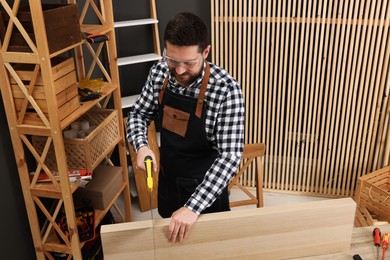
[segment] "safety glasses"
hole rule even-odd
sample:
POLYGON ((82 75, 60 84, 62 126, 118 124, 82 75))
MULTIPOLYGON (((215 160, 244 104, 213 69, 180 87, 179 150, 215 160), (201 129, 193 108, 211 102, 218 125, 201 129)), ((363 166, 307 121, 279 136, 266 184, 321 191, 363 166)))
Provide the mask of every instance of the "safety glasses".
POLYGON ((170 67, 176 67, 180 66, 186 69, 190 69, 189 70, 193 68, 197 65, 198 65, 200 60, 199 58, 203 55, 200 55, 196 58, 184 61, 179 61, 170 57, 166 55, 166 51, 164 48, 163 57, 163 61, 165 61, 168 65, 170 67))

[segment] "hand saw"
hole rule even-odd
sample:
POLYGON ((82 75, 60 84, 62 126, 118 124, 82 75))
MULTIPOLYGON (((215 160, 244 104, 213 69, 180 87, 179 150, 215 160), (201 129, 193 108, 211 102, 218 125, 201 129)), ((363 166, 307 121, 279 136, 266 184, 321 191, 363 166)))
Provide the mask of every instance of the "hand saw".
POLYGON ((153 245, 155 259, 157 259, 156 256, 156 246, 154 230, 153 213, 153 174, 152 169, 153 161, 151 156, 146 156, 144 159, 145 168, 146 172, 146 180, 147 188, 149 192, 150 196, 150 207, 151 217, 153 237, 153 241, 154 247, 153 245))

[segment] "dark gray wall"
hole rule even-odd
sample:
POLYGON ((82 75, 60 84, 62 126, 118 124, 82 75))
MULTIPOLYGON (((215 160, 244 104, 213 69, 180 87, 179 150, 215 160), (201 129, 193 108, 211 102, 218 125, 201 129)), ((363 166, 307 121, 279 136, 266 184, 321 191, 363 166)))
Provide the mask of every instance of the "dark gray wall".
POLYGON ((35 259, 35 253, 32 240, 24 202, 14 155, 3 104, 2 100, 0 100, 0 170, 1 174, 0 185, 0 203, 1 207, 0 218, 0 229, 1 233, 0 254, 1 259, 35 259))
MULTIPOLYGON (((12 146, 10 138, 2 100, 0 100, 0 165, 1 169, 0 194, 0 203, 2 209, 0 215, 0 230, 2 236, 0 246, 0 259, 35 259, 35 253, 31 236, 20 184, 12 146)), ((185 11, 193 12, 203 18, 209 26, 210 22, 210 1, 202 0, 156 0, 157 4, 157 11, 159 22, 160 38, 169 19, 178 12, 185 11)), ((148 52, 152 48, 150 35, 152 33, 146 28, 137 28, 132 31, 118 33, 117 37, 118 43, 118 54, 124 55, 139 54, 143 52, 148 52)), ((114 10, 116 20, 140 19, 149 16, 149 1, 131 0, 113 0, 114 10)), ((138 94, 145 81, 149 68, 151 64, 142 64, 126 66, 126 71, 121 71, 121 84, 129 87, 124 90, 122 88, 122 95, 138 94)))
MULTIPOLYGON (((118 58, 132 55, 136 55, 153 52, 153 47, 152 28, 150 25, 116 29, 118 58)), ((160 39, 161 51, 163 50, 163 36, 165 27, 171 17, 173 17, 176 13, 185 11, 195 13, 205 20, 208 25, 210 25, 210 1, 202 0, 188 0, 184 1, 172 0, 156 0, 160 39)), ((146 63, 123 66, 119 68, 122 96, 134 95, 140 93, 141 89, 145 82, 147 74, 152 62, 146 63)), ((125 4, 123 0, 114 0, 113 2, 115 17, 117 21, 133 19, 141 19, 149 16, 149 1, 127 0, 125 4), (128 8, 123 6, 128 4, 128 8)))

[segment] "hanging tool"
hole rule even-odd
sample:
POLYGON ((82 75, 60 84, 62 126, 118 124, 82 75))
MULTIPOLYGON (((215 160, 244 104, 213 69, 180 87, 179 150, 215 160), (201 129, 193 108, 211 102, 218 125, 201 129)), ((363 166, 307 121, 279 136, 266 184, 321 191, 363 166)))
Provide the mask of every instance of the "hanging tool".
POLYGON ((91 44, 104 42, 109 41, 109 36, 104 34, 91 34, 87 36, 86 40, 91 44))
POLYGON ((389 235, 388 233, 384 233, 382 239, 382 250, 383 248, 382 255, 382 260, 386 259, 385 258, 385 252, 388 246, 389 239, 389 235))
POLYGON ((374 241, 374 245, 375 245, 377 249, 376 248, 377 252, 377 260, 379 260, 379 251, 381 236, 381 232, 379 228, 374 228, 373 233, 374 241))

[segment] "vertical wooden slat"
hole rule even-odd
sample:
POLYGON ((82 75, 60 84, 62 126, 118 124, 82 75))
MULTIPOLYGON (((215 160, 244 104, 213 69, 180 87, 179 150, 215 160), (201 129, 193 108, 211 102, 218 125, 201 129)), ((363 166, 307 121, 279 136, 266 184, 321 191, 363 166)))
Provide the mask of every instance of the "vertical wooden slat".
MULTIPOLYGON (((339 168, 336 170, 339 178, 338 180, 339 184, 337 191, 337 195, 341 195, 349 193, 347 185, 348 181, 346 169, 347 163, 345 160, 345 150, 349 150, 349 146, 347 149, 345 146, 348 140, 347 134, 349 133, 349 129, 350 107, 352 97, 352 93, 353 87, 344 89, 346 102, 343 102, 342 114, 341 121, 341 125, 343 129, 342 134, 342 139, 338 143, 337 151, 338 153, 337 157, 340 156, 340 164, 338 164, 339 168), (344 147, 343 147, 342 143, 344 143, 344 147)), ((349 43, 354 41, 351 39, 351 35, 352 25, 347 25, 346 32, 345 40, 346 40, 345 44, 346 48, 343 52, 343 57, 342 62, 343 64, 341 78, 340 82, 348 82, 349 78, 350 68, 349 63, 352 58, 352 54, 353 46, 349 43)), ((344 18, 344 24, 348 19, 352 19, 356 16, 353 13, 354 6, 353 1, 348 1, 348 4, 345 9, 346 11, 348 6, 348 14, 344 18)), ((358 9, 358 5, 355 8, 355 14, 358 9)), ((354 34, 353 32, 352 38, 354 34)))
MULTIPOLYGON (((307 64, 308 75, 305 81, 307 86, 306 88, 309 93, 305 96, 307 97, 306 102, 307 106, 305 112, 308 116, 307 117, 307 123, 305 120, 304 125, 308 124, 306 129, 304 126, 303 133, 305 133, 304 137, 305 149, 303 165, 303 183, 304 191, 309 192, 311 191, 312 187, 310 186, 311 174, 312 173, 308 167, 308 166, 312 160, 312 156, 309 149, 313 146, 312 136, 314 136, 312 128, 313 117, 314 89, 316 88, 310 87, 315 74, 314 73, 315 70, 313 66, 315 63, 317 55, 314 53, 317 46, 314 41, 314 31, 316 28, 316 24, 314 20, 309 24, 310 28, 310 37, 308 47, 309 45, 308 63, 307 64)), ((312 17, 316 17, 317 1, 313 1, 313 3, 309 2, 308 14, 312 17)))
MULTIPOLYGON (((303 120, 303 124, 300 131, 300 136, 301 144, 302 148, 300 153, 299 168, 299 181, 301 186, 300 188, 301 192, 306 190, 306 178, 307 174, 305 165, 306 161, 308 143, 305 141, 308 135, 307 128, 308 121, 310 121, 307 116, 310 116, 309 109, 310 109, 309 102, 309 94, 311 91, 308 84, 310 77, 309 78, 311 68, 310 63, 310 53, 312 49, 312 44, 309 45, 309 36, 312 36, 311 29, 311 23, 307 22, 304 28, 305 34, 305 38, 303 48, 302 84, 305 90, 301 98, 302 103, 301 108, 303 120)), ((312 5, 312 1, 306 1, 304 7, 304 13, 303 13, 305 17, 313 17, 311 11, 312 5)))
MULTIPOLYGON (((277 146, 277 140, 275 140, 277 135, 276 122, 276 115, 277 111, 276 102, 277 95, 276 91, 277 91, 275 82, 276 82, 275 78, 276 72, 276 65, 275 67, 277 56, 277 47, 275 47, 276 43, 276 23, 272 22, 270 25, 271 32, 271 36, 270 65, 269 79, 270 85, 269 97, 270 103, 269 102, 270 116, 271 133, 270 140, 270 152, 272 155, 272 160, 270 169, 270 173, 272 177, 272 188, 276 189, 276 180, 275 175, 277 171, 277 162, 278 158, 277 151, 278 151, 277 146)), ((276 1, 271 1, 269 12, 274 19, 276 16, 276 1)))
MULTIPOLYGON (((262 71, 261 60, 262 56, 260 56, 260 42, 261 24, 260 20, 261 14, 261 3, 255 0, 254 3, 255 3, 254 7, 256 20, 256 38, 253 38, 253 47, 255 47, 256 56, 253 62, 253 66, 258 69, 254 72, 255 76, 253 88, 255 90, 255 94, 252 100, 253 106, 251 106, 252 111, 254 111, 254 117, 255 137, 254 142, 256 143, 261 142, 261 130, 258 129, 261 123, 260 118, 261 113, 262 115, 262 88, 255 86, 261 86, 260 82, 261 78, 262 71)), ((256 162, 260 164, 260 161, 256 162)), ((263 160, 264 158, 260 159, 263 160)))
MULTIPOLYGON (((289 57, 288 82, 290 82, 287 87, 288 91, 287 98, 287 107, 288 115, 286 116, 287 120, 287 140, 288 138, 287 149, 286 171, 289 176, 285 178, 287 183, 285 190, 292 190, 292 165, 291 167, 294 147, 293 145, 294 143, 292 128, 293 124, 293 114, 294 116, 293 109, 295 97, 294 99, 295 88, 293 86, 293 76, 294 78, 293 68, 292 64, 294 59, 295 34, 296 30, 296 23, 291 22, 291 36, 289 42, 290 43, 289 50, 289 57)), ((293 1, 292 6, 292 11, 287 13, 291 17, 295 17, 296 13, 296 1, 293 1)), ((291 5, 288 6, 291 8, 291 5)))
POLYGON ((233 33, 233 23, 234 18, 232 14, 232 1, 229 1, 229 7, 227 7, 229 11, 228 12, 225 16, 229 19, 228 20, 226 23, 228 24, 229 31, 228 36, 229 34, 228 49, 228 57, 227 57, 229 61, 228 64, 228 72, 233 75, 233 64, 236 64, 232 61, 234 60, 233 53, 233 49, 235 48, 234 43, 235 43, 235 39, 233 33))
MULTIPOLYGON (((298 167, 300 147, 299 135, 298 134, 300 126, 300 119, 301 119, 299 111, 300 105, 302 104, 301 99, 302 94, 303 96, 303 91, 299 91, 299 89, 295 89, 295 96, 294 100, 295 102, 294 121, 293 134, 294 150, 293 148, 294 154, 294 165, 293 171, 294 175, 293 180, 293 190, 299 190, 298 177, 298 167)), ((298 27, 295 45, 295 53, 294 64, 295 72, 294 72, 296 80, 293 81, 293 84, 296 84, 296 86, 301 86, 302 54, 303 46, 303 36, 304 38, 303 28, 304 24, 298 23, 298 27)), ((301 10, 302 10, 302 1, 298 0, 298 9, 297 18, 300 19, 303 17, 301 10)), ((306 1, 303 1, 303 4, 306 5, 306 1)))
MULTIPOLYGON (((332 107, 329 104, 329 86, 327 85, 329 73, 326 76, 325 72, 326 68, 329 71, 329 66, 327 65, 329 61, 331 62, 331 49, 328 45, 329 45, 329 35, 330 27, 327 23, 324 42, 324 48, 323 59, 326 59, 322 67, 321 76, 321 84, 323 88, 320 89, 324 92, 323 110, 321 124, 321 131, 319 136, 320 142, 318 149, 320 150, 318 158, 320 158, 318 166, 318 172, 320 181, 319 186, 319 193, 327 192, 325 188, 326 188, 326 178, 325 165, 327 152, 326 154, 327 146, 327 134, 328 130, 325 126, 327 121, 326 120, 327 115, 328 107, 332 107)), ((330 6, 328 8, 326 15, 329 14, 330 18, 335 16, 331 15, 333 9, 332 6, 333 2, 329 2, 330 6)))
MULTIPOLYGON (((359 123, 359 116, 356 112, 356 108, 358 107, 359 103, 359 96, 358 75, 360 74, 361 66, 361 62, 363 49, 360 43, 360 39, 364 38, 365 35, 363 26, 359 23, 357 30, 357 32, 354 49, 354 59, 352 62, 353 69, 352 70, 350 86, 353 88, 353 94, 352 109, 354 112, 354 116, 351 123, 352 129, 351 128, 352 133, 351 144, 352 147, 351 152, 348 157, 349 158, 348 171, 348 176, 352 176, 352 183, 356 182, 357 177, 358 177, 354 169, 353 163, 354 161, 354 156, 355 152, 358 148, 356 145, 357 134, 357 130, 359 123)), ((358 17, 364 17, 364 11, 368 9, 363 8, 365 7, 364 3, 360 3, 358 17)))
POLYGON ((351 178, 351 171, 349 171, 349 156, 352 144, 351 138, 353 127, 353 122, 355 113, 352 113, 355 102, 354 88, 353 79, 351 79, 351 76, 356 67, 354 56, 354 52, 357 45, 354 44, 356 35, 357 19, 359 8, 359 0, 355 0, 350 3, 350 8, 353 8, 353 15, 347 17, 352 19, 353 23, 351 26, 351 32, 349 35, 347 31, 347 39, 350 39, 348 50, 348 59, 345 66, 347 67, 345 81, 345 85, 349 86, 348 91, 347 109, 346 120, 346 127, 344 133, 343 140, 345 140, 344 148, 345 153, 341 155, 344 168, 342 171, 343 177, 345 178, 345 182, 343 188, 346 192, 345 195, 348 196, 350 195, 350 188, 352 187, 351 178))
MULTIPOLYGON (((224 24, 223 22, 224 27, 223 32, 224 30, 224 42, 229 43, 229 32, 228 28, 229 24, 229 20, 228 18, 229 16, 228 11, 229 1, 227 0, 225 0, 223 5, 224 7, 223 12, 224 24)), ((223 57, 224 58, 223 67, 229 69, 230 65, 229 64, 229 45, 231 44, 226 44, 228 45, 224 45, 223 57)))
MULTIPOLYGON (((325 0, 322 6, 323 6, 321 14, 321 28, 320 41, 319 54, 317 54, 321 57, 317 66, 317 74, 316 85, 319 91, 319 101, 323 102, 324 89, 323 82, 324 68, 326 63, 325 56, 325 52, 326 48, 324 39, 325 39, 327 33, 326 28, 328 27, 325 22, 328 11, 328 2, 329 1, 325 0)), ((322 151, 321 146, 323 143, 322 134, 324 127, 321 127, 321 115, 319 112, 316 122, 318 129, 316 133, 318 140, 315 144, 314 149, 314 158, 319 158, 314 162, 313 169, 316 173, 315 184, 315 188, 314 193, 321 193, 323 181, 322 180, 322 174, 320 171, 320 163, 322 160, 322 151)), ((319 105, 319 108, 322 107, 322 105, 319 105)))
POLYGON ((379 47, 377 44, 372 44, 378 41, 377 32, 378 26, 373 26, 374 20, 380 16, 379 11, 381 10, 381 6, 375 6, 381 4, 375 1, 372 9, 376 11, 372 13, 371 19, 369 23, 370 33, 369 35, 371 43, 369 47, 367 73, 365 81, 365 90, 367 94, 366 96, 368 100, 366 103, 366 112, 363 128, 364 129, 362 137, 363 141, 363 146, 364 152, 361 152, 359 161, 361 164, 362 170, 362 174, 368 173, 367 168, 368 161, 367 157, 369 154, 369 149, 371 137, 371 127, 372 123, 371 118, 374 118, 373 113, 371 117, 371 115, 375 110, 376 100, 376 96, 378 91, 378 87, 374 83, 375 78, 372 72, 376 70, 377 61, 378 57, 377 55, 379 47))
MULTIPOLYGON (((288 63, 288 58, 289 50, 291 46, 289 43, 290 35, 291 27, 292 29, 291 23, 286 23, 286 25, 283 24, 282 31, 282 35, 285 36, 286 41, 285 42, 283 62, 283 75, 282 84, 285 84, 284 93, 285 99, 283 103, 286 103, 286 109, 282 108, 282 112, 283 111, 287 110, 283 116, 284 120, 284 142, 280 144, 283 145, 282 161, 281 184, 281 190, 284 190, 286 186, 287 176, 286 176, 289 171, 288 168, 288 163, 287 152, 288 148, 289 126, 289 122, 290 106, 289 108, 290 100, 290 91, 289 84, 287 84, 288 68, 289 68, 288 63)), ((282 1, 283 8, 282 15, 286 17, 291 16, 291 1, 282 1)))
POLYGON ((340 18, 342 23, 339 27, 340 31, 340 40, 338 46, 339 46, 338 59, 337 74, 335 80, 335 86, 338 92, 337 97, 336 118, 336 122, 334 132, 334 140, 338 140, 333 145, 332 157, 335 158, 334 163, 334 170, 332 188, 332 195, 340 195, 340 188, 342 185, 342 177, 340 163, 342 158, 341 157, 342 148, 341 144, 345 142, 342 138, 345 127, 345 111, 344 106, 347 102, 346 101, 347 95, 345 94, 347 89, 338 87, 339 83, 344 81, 345 67, 344 68, 345 60, 345 55, 347 52, 348 44, 348 40, 345 35, 347 30, 349 26, 345 22, 348 16, 348 1, 344 0, 341 8, 342 12, 342 16, 340 18))
POLYGON ((271 5, 271 1, 264 1, 264 13, 263 17, 266 17, 267 21, 266 26, 266 37, 265 42, 266 40, 265 49, 265 64, 264 87, 264 107, 265 109, 264 118, 267 122, 262 125, 266 126, 265 141, 268 145, 269 149, 269 156, 265 157, 266 163, 266 173, 267 171, 266 178, 269 189, 273 186, 271 184, 272 178, 270 175, 272 174, 272 167, 270 167, 272 163, 273 157, 272 148, 272 144, 269 137, 271 132, 271 124, 270 120, 272 107, 269 106, 271 100, 269 92, 271 93, 270 87, 269 76, 270 65, 269 59, 270 51, 270 47, 268 43, 270 42, 270 27, 271 17, 270 13, 271 5))
MULTIPOLYGON (((355 152, 355 156, 354 165, 353 169, 356 169, 358 177, 363 175, 362 168, 362 162, 360 162, 360 154, 365 151, 363 149, 365 142, 363 135, 364 129, 362 129, 366 106, 367 98, 367 90, 364 85, 365 81, 365 77, 367 76, 367 72, 368 54, 371 43, 371 32, 372 30, 370 26, 363 26, 363 34, 364 38, 362 38, 364 44, 363 51, 362 55, 363 55, 362 67, 361 72, 359 76, 359 90, 358 105, 357 110, 359 114, 359 118, 360 120, 357 135, 357 148, 355 152)), ((370 19, 373 19, 375 8, 374 9, 375 1, 371 3, 372 5, 366 6, 366 10, 364 22, 366 25, 370 24, 370 19)))
MULTIPOLYGON (((332 99, 331 113, 329 115, 329 122, 335 122, 332 124, 328 123, 330 129, 329 138, 329 146, 330 150, 327 157, 327 165, 326 170, 329 177, 327 178, 328 184, 328 193, 334 195, 335 195, 337 182, 336 182, 338 175, 337 162, 338 164, 339 159, 336 155, 337 141, 338 136, 335 135, 335 131, 337 131, 340 129, 339 114, 339 108, 341 104, 342 96, 341 94, 343 89, 335 87, 338 81, 339 83, 339 77, 341 69, 340 66, 341 55, 343 50, 341 45, 342 45, 341 25, 339 23, 335 23, 335 29, 333 30, 335 39, 333 44, 332 40, 333 48, 334 52, 333 52, 330 82, 331 87, 332 99)), ((338 6, 333 7, 337 12, 335 17, 336 21, 342 20, 342 11, 337 11, 338 10, 344 10, 343 5, 343 1, 339 1, 338 6)))
MULTIPOLYGON (((250 18, 249 14, 248 13, 248 2, 251 2, 249 1, 244 1, 243 4, 242 22, 243 26, 243 36, 242 41, 243 39, 242 60, 243 64, 248 64, 248 57, 247 44, 249 35, 248 34, 248 25, 249 23, 248 18, 250 18)), ((243 87, 242 85, 243 92, 246 96, 246 101, 245 103, 246 109, 248 112, 249 96, 247 92, 248 88, 249 88, 247 78, 247 71, 251 70, 250 69, 249 66, 242 66, 242 77, 243 87)), ((246 113, 245 128, 246 129, 245 133, 250 139, 250 130, 249 113, 246 113)), ((247 180, 247 173, 243 178, 246 183, 247 180)))
POLYGON ((217 42, 219 42, 215 35, 219 34, 216 32, 216 17, 218 17, 216 11, 215 7, 218 2, 212 0, 211 3, 211 42, 213 51, 211 53, 211 58, 215 63, 216 59, 216 52, 217 46, 215 46, 213 45, 217 42))
POLYGON ((385 36, 383 30, 384 19, 386 19, 388 7, 387 6, 388 2, 386 1, 377 9, 380 9, 382 14, 380 16, 380 24, 377 28, 378 32, 377 40, 375 49, 374 66, 373 71, 378 71, 379 75, 378 77, 371 76, 371 85, 376 87, 377 92, 374 95, 373 107, 373 111, 375 111, 375 116, 371 118, 371 120, 369 123, 369 135, 368 139, 370 148, 368 153, 366 155, 366 163, 369 171, 372 171, 376 169, 375 165, 373 165, 376 160, 375 156, 374 151, 376 145, 375 140, 376 142, 377 133, 375 130, 379 120, 379 109, 382 105, 382 99, 377 97, 379 97, 378 93, 383 93, 384 89, 382 85, 379 82, 380 78, 381 78, 384 54, 383 50, 385 49, 381 48, 383 42, 382 37, 386 38, 386 34, 385 36))

